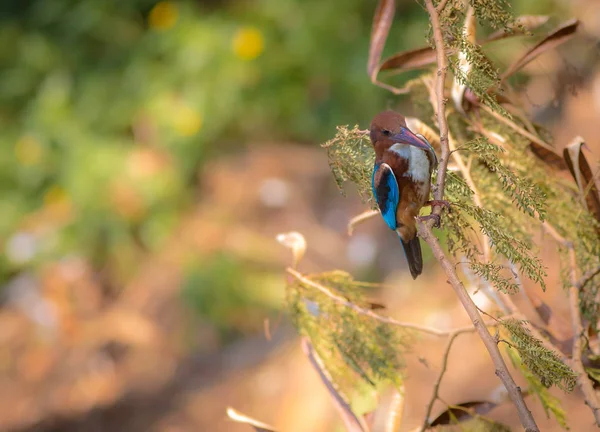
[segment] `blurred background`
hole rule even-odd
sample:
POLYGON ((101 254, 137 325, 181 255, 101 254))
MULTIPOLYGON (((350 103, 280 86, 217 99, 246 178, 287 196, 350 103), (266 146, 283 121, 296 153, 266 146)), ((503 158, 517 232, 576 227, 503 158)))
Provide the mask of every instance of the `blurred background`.
MULTIPOLYGON (((358 124, 365 129, 374 113, 392 106, 410 115, 409 103, 371 85, 365 72, 374 0, 208 0, 204 1, 98 0, 24 0, 0 3, 0 196, 0 431, 126 431, 249 431, 225 418, 227 405, 288 431, 342 430, 330 400, 299 348, 297 336, 283 313, 285 280, 283 269, 292 261, 288 251, 274 241, 277 233, 295 230, 304 233, 309 245, 302 271, 347 270, 360 279, 388 284, 377 294, 396 318, 446 328, 466 324, 465 315, 433 263, 426 263, 426 274, 413 283, 398 244, 378 219, 360 226, 353 237, 346 237, 346 221, 365 208, 354 193, 342 198, 329 172, 326 155, 318 146, 335 134, 335 125, 358 124)), ((590 161, 596 165, 600 151, 600 75, 599 71, 600 5, 596 0, 515 0, 515 14, 548 14, 553 17, 542 33, 569 16, 583 20, 583 33, 559 50, 542 56, 516 78, 532 116, 555 133, 555 145, 561 149, 576 134, 588 141, 590 161)), ((486 398, 498 383, 478 338, 467 334, 457 343, 442 389, 442 397, 450 403, 486 398)), ((419 340, 408 360, 403 431, 420 425, 440 364, 443 341, 419 340)), ((423 45, 428 24, 422 7, 415 1, 398 1, 395 22, 384 55, 423 45)), ((565 398, 573 430, 587 430, 594 420, 576 393, 565 398)), ((501 67, 537 40, 522 38, 495 46, 491 54, 501 67)), ((519 421, 509 405, 490 415, 516 428, 519 421)), ((567 317, 562 290, 551 288, 545 298, 567 317)), ((555 251, 545 248, 550 286, 558 279, 555 251)), ((543 430, 559 430, 538 405, 530 401, 543 430)), ((394 77, 396 84, 416 75, 394 77)))

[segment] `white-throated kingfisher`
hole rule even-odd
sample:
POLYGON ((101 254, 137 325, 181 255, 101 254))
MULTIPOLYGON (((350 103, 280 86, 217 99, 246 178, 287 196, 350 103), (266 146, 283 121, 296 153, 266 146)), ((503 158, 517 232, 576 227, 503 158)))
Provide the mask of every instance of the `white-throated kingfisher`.
MULTIPOLYGON (((413 280, 422 273, 423 263, 420 241, 417 235, 416 220, 422 207, 433 204, 448 205, 444 202, 429 201, 432 171, 437 162, 434 149, 424 137, 409 130, 404 117, 393 111, 385 111, 375 116, 370 127, 370 137, 376 156, 372 179, 373 193, 385 223, 399 235, 413 280)), ((429 215, 424 218, 436 218, 436 222, 439 227, 439 215, 429 215)))

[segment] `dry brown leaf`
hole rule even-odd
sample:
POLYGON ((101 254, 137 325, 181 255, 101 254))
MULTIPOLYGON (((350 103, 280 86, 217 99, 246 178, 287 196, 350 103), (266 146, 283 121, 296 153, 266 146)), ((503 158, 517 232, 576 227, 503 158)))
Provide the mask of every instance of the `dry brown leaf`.
MULTIPOLYGON (((423 46, 423 47, 401 52, 393 55, 385 59, 379 68, 379 71, 393 71, 398 73, 415 69, 423 68, 436 62, 436 51, 429 46, 423 46)), ((520 26, 516 25, 513 33, 509 33, 501 30, 492 34, 479 43, 483 45, 492 42, 502 39, 522 35, 526 33, 522 30, 531 31, 547 22, 548 16, 541 16, 524 16, 518 17, 516 21, 520 26)), ((449 50, 448 53, 453 54, 454 50, 449 50)))
POLYGON ((554 149, 550 147, 545 146, 533 141, 529 144, 532 151, 537 157, 556 169, 563 170, 567 169, 565 162, 558 152, 554 149))
POLYGON ((301 343, 303 351, 318 374, 333 400, 334 404, 344 423, 345 427, 348 432, 369 432, 369 428, 364 419, 358 417, 354 414, 349 405, 339 393, 336 389, 327 372, 321 360, 315 352, 309 339, 303 336, 301 343))
POLYGON ((577 31, 580 23, 576 18, 563 24, 551 32, 541 41, 533 47, 529 49, 526 53, 516 60, 501 76, 501 80, 504 80, 511 76, 540 55, 547 51, 555 48, 569 40, 577 31))
POLYGON ((385 43, 393 20, 395 9, 395 5, 394 0, 380 0, 377 6, 373 21, 370 41, 368 65, 368 72, 372 82, 376 82, 377 75, 379 71, 379 64, 385 43))
POLYGON ((582 150, 585 143, 582 137, 576 137, 563 151, 564 157, 568 167, 575 180, 584 202, 588 209, 593 215, 600 223, 600 197, 599 192, 600 188, 599 183, 598 176, 594 174, 582 150))
POLYGON ((381 71, 397 70, 395 71, 400 72, 421 68, 427 66, 436 62, 436 52, 428 46, 398 53, 384 60, 379 69, 381 71))

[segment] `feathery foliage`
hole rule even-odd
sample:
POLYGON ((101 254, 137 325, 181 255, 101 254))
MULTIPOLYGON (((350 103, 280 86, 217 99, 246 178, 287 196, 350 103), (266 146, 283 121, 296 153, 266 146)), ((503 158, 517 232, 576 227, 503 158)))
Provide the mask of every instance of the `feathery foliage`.
POLYGON ((518 292, 520 288, 512 276, 503 276, 502 273, 508 270, 503 266, 498 264, 490 263, 472 262, 469 266, 476 275, 484 279, 496 287, 499 291, 510 294, 518 292))
MULTIPOLYGON (((294 280, 287 288, 287 303, 295 324, 301 332, 310 338, 315 349, 323 361, 334 382, 341 386, 341 390, 348 392, 356 388, 356 375, 373 387, 379 381, 389 382, 397 387, 402 383, 403 353, 410 341, 410 335, 388 325, 361 314, 327 296, 318 290, 298 280, 294 280)), ((349 274, 341 271, 334 271, 307 276, 310 280, 323 286, 335 294, 343 297, 355 304, 368 310, 369 305, 364 299, 365 289, 373 285, 355 281, 349 274)))
POLYGON ((471 140, 464 144, 465 150, 476 154, 482 163, 486 165, 489 170, 498 174, 503 189, 511 198, 518 208, 530 216, 535 218, 536 212, 541 221, 543 221, 546 213, 545 202, 546 197, 543 191, 527 177, 522 177, 518 176, 500 160, 499 154, 505 153, 505 149, 495 144, 489 142, 488 138, 479 136, 471 140))
POLYGON ((516 319, 507 319, 501 321, 502 326, 507 330, 510 335, 512 341, 512 345, 518 352, 523 363, 539 380, 543 386, 548 387, 554 385, 566 391, 572 391, 576 384, 577 375, 571 368, 561 361, 557 354, 544 347, 541 341, 532 336, 530 331, 524 326, 524 322, 516 319))
POLYGON ((352 130, 346 126, 338 126, 336 136, 321 146, 326 149, 328 156, 329 164, 335 179, 336 183, 342 192, 344 193, 343 183, 349 180, 357 186, 359 195, 363 201, 369 201, 373 207, 375 204, 371 189, 371 181, 372 171, 375 157, 367 132, 360 130, 356 125, 352 130))
POLYGON ((512 13, 510 3, 505 0, 469 0, 469 4, 474 8, 475 14, 478 19, 482 24, 486 24, 495 29, 502 29, 511 33, 515 23, 515 19, 512 13))
POLYGON ((517 351, 508 347, 506 351, 514 367, 520 370, 529 385, 528 391, 536 394, 547 416, 552 414, 560 425, 565 429, 569 430, 566 411, 560 406, 560 400, 554 396, 549 392, 548 387, 543 384, 539 378, 528 369, 522 360, 517 351))
MULTIPOLYGON (((517 264, 522 272, 532 280, 540 284, 545 290, 545 283, 543 278, 546 274, 543 268, 543 265, 539 257, 533 255, 529 244, 511 235, 506 226, 506 221, 502 221, 503 217, 499 212, 468 204, 461 204, 459 208, 471 217, 479 224, 480 228, 484 235, 488 236, 494 249, 505 257, 511 262, 517 264)), ((487 268, 491 271, 494 268, 487 268)))

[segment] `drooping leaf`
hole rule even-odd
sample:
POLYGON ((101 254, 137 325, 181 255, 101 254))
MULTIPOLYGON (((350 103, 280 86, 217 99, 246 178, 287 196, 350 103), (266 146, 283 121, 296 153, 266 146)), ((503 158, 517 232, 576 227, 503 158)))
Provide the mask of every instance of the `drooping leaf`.
POLYGON ((380 67, 380 71, 389 71, 393 70, 397 72, 401 72, 426 67, 436 62, 436 51, 429 46, 425 46, 423 47, 401 52, 387 58, 383 62, 380 67))
POLYGON ((368 73, 373 83, 376 80, 377 74, 380 68, 378 68, 381 57, 394 16, 395 8, 394 0, 379 0, 374 16, 370 40, 368 64, 368 73))
MULTIPOLYGON (((385 59, 380 67, 379 71, 387 71, 402 72, 426 67, 436 62, 436 51, 429 46, 424 46, 418 48, 400 52, 393 55, 385 59)), ((517 18, 512 32, 501 30, 494 32, 482 41, 478 41, 479 44, 484 45, 499 40, 511 37, 524 35, 528 31, 533 30, 546 23, 549 17, 540 15, 534 15, 530 16, 521 16, 517 18)), ((455 54, 455 49, 448 49, 448 55, 455 54)))
POLYGON ((560 170, 565 170, 566 168, 565 162, 558 152, 558 151, 551 147, 546 145, 542 145, 539 141, 531 141, 530 146, 531 150, 537 157, 545 162, 550 166, 560 170))
POLYGON ((578 29, 580 23, 576 18, 563 24, 551 32, 541 41, 533 47, 528 50, 525 54, 512 63, 502 75, 500 79, 504 80, 511 76, 536 58, 540 55, 547 51, 555 48, 564 43, 573 37, 578 29))
POLYGON ((589 211, 593 214, 596 219, 600 222, 600 200, 599 189, 600 191, 599 181, 593 172, 582 150, 585 143, 582 137, 576 137, 572 143, 565 148, 563 154, 568 167, 571 173, 574 178, 582 197, 589 211))
POLYGON ((380 62, 382 53, 390 30, 394 15, 395 9, 395 4, 394 0, 380 0, 377 6, 374 17, 372 27, 369 50, 369 55, 367 67, 369 76, 372 83, 388 90, 395 94, 403 94, 408 92, 408 88, 400 89, 382 82, 377 79, 380 69, 380 62))

